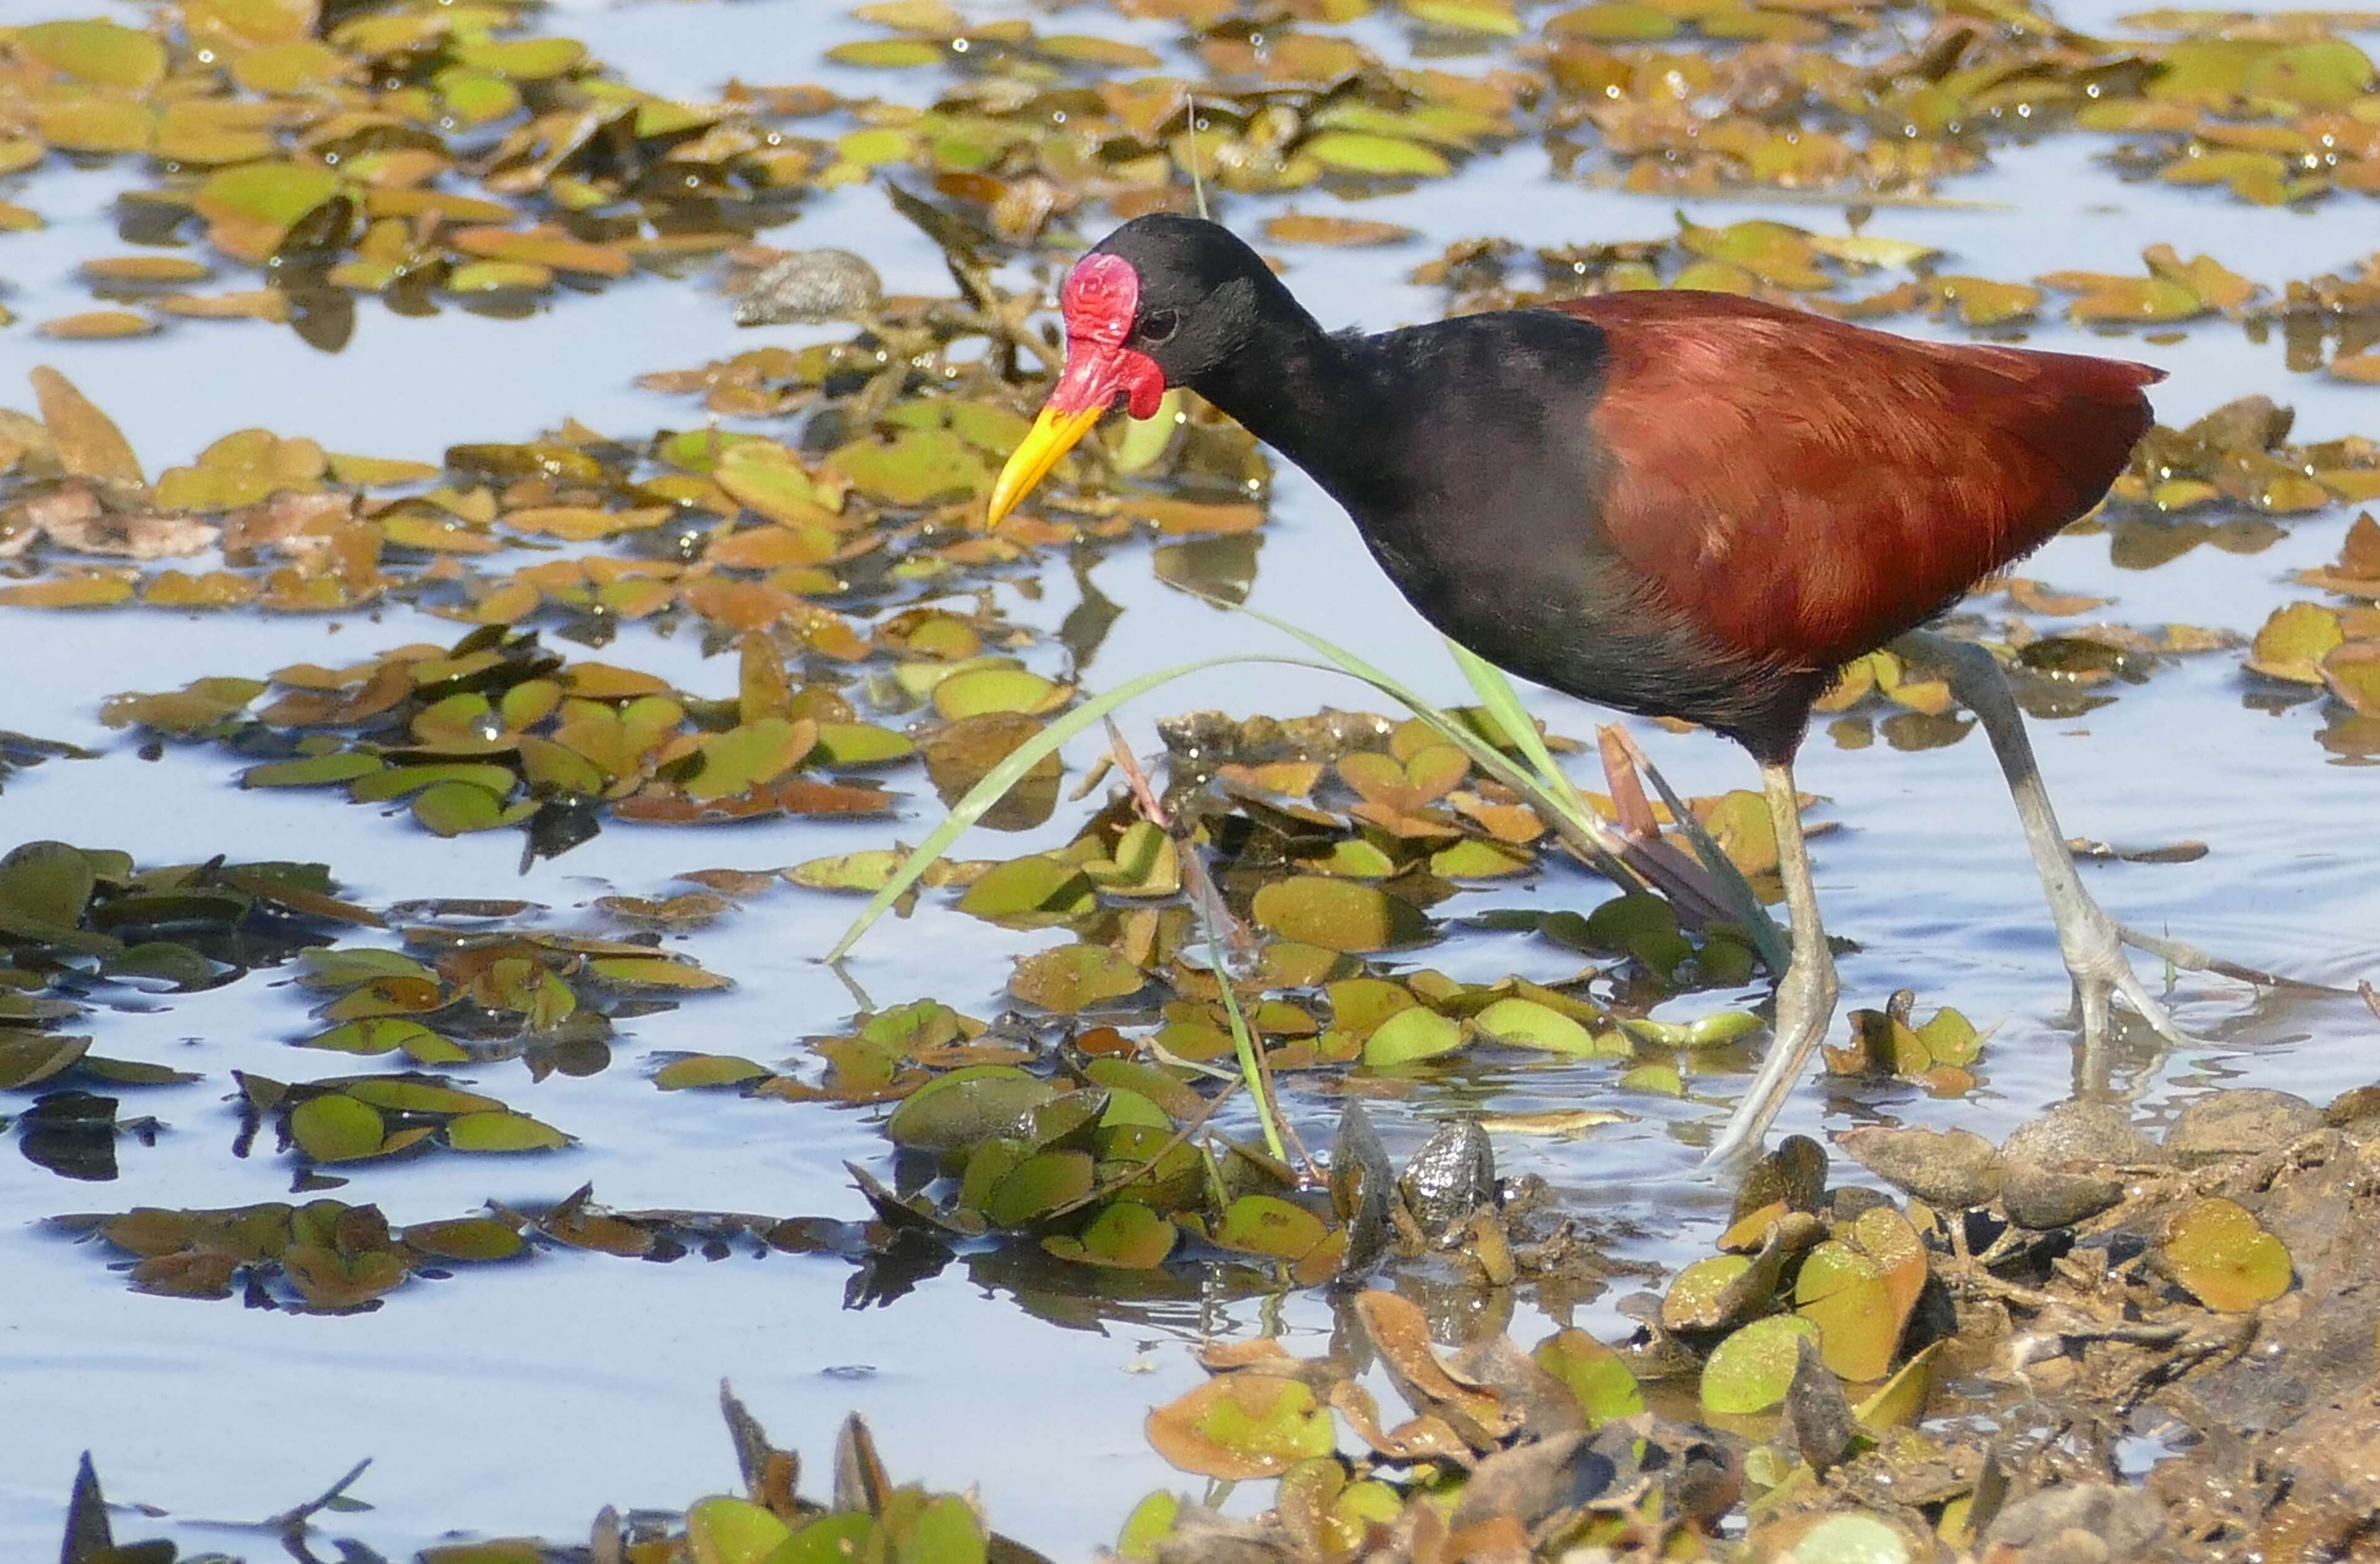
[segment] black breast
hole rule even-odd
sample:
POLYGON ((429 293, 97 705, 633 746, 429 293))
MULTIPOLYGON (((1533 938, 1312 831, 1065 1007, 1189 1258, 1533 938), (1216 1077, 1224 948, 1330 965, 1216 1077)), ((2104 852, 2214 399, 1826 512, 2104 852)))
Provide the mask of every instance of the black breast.
POLYGON ((1613 550, 1602 527, 1602 494, 1610 467, 1592 432, 1590 412, 1603 390, 1606 353, 1599 327, 1547 310, 1526 310, 1463 318, 1350 343, 1362 387, 1342 404, 1350 415, 1363 408, 1369 427, 1348 430, 1328 449, 1287 451, 1347 508, 1373 553, 1401 591, 1437 629, 1509 672, 1587 701, 1640 714, 1682 718, 1735 736, 1765 757, 1790 754, 1821 680, 1772 668, 1721 648, 1658 600, 1613 550))

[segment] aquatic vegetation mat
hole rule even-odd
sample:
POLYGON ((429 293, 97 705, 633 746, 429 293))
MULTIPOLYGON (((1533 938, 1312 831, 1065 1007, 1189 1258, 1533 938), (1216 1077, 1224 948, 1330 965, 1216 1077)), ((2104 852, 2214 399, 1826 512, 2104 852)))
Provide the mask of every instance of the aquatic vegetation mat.
MULTIPOLYGON (((2366 1546, 2372 1091, 2196 1092, 2243 1057, 2228 1040, 2154 1139, 2110 1091, 2039 1113, 2004 1017, 1929 973, 1886 982, 1827 1038, 1829 1148, 1789 1139, 1729 1203, 1630 1187, 1708 1134, 1764 1037, 1778 888, 1771 823, 1757 794, 1678 796, 1621 728, 1542 731, 1500 676, 1465 667, 1474 705, 1402 707, 1383 675, 1350 709, 1189 712, 1110 643, 1152 638, 1173 661, 1291 656, 1371 678, 1314 625, 1267 621, 1266 576, 1309 566, 1246 432, 1182 392, 1100 430, 1023 510, 985 522, 999 463, 1030 426, 1062 344, 1046 308, 1061 267, 1116 220, 1211 209, 1261 247, 1335 326, 1342 262, 1408 292, 1391 313, 1453 314, 1647 286, 1744 294, 1862 321, 2263 367, 2160 428, 2041 574, 1985 583, 1948 632, 1991 650, 2030 716, 2063 729, 2192 689, 2285 718, 2296 765, 2380 757, 2380 258, 2355 226, 2380 196, 2380 14, 2155 11, 2094 34, 2003 0, 1118 0, 990 18, 980 6, 776 7, 783 55, 697 55, 702 92, 662 94, 608 42, 662 12, 672 39, 710 48, 706 6, 578 17, 515 0, 180 0, 0 24, 0 339, 20 348, 21 410, 0 410, 0 644, 120 636, 125 673, 91 705, 102 732, 18 718, 0 733, 6 800, 43 806, 170 755, 160 810, 214 798, 286 823, 267 846, 152 855, 23 837, 132 842, 97 819, 0 839, 0 1130, 34 1192, 16 1238, 55 1264, 39 1285, 363 1354, 394 1325, 536 1280, 539 1311, 635 1267, 690 1294, 709 1267, 828 1277, 845 1309, 924 1317, 918 1293, 963 1287, 1068 1330, 1193 1336, 1204 1381, 1085 1398, 1069 1437, 1127 1402, 1153 1453, 1208 1487, 1120 1494, 1116 1557, 1149 1562, 1791 1558, 2218 1560, 2366 1546), (152 449, 121 366, 256 344, 257 321, 330 352, 547 313, 624 338, 668 306, 768 333, 618 368, 636 414, 488 409, 448 444, 325 442, 186 381, 187 445, 152 449), (2009 187, 1986 182, 2054 142, 2115 198, 2300 226, 2283 259, 2240 261, 2228 239, 2175 230, 2024 262, 1932 220, 2009 187), (802 1177, 697 1196, 636 1191, 666 1135, 764 1145, 802 1177), (784 917, 788 961, 867 933, 878 989, 783 1003, 783 966, 732 943, 784 917), (543 907, 507 883, 392 901, 407 856, 516 842, 543 907), (1641 200, 1571 243, 1500 236, 1516 200, 1641 200), (2146 573, 2227 571, 2180 624, 2146 573), (1093 747, 1121 691, 1162 753, 1093 747), (887 286, 922 236, 948 285, 887 286), (361 827, 380 878, 310 837, 361 827)), ((468 1512, 404 1523, 423 1564, 950 1564, 1039 1558, 973 1497, 903 1486, 845 1425, 823 1497, 732 1395, 735 1492, 604 1510, 565 1541, 486 1536, 468 1512)), ((370 1473, 225 1538, 125 1504, 111 1510, 89 1458, 66 1506, 64 1563, 383 1556, 346 1527, 370 1506, 370 1473)), ((1887 649, 1844 669, 1818 724, 1837 748, 1919 751, 1975 728, 1924 655, 1887 649)), ((2135 835, 2112 818, 2087 855, 2129 866, 2212 861, 2220 826, 2135 835)), ((468 397, 472 358, 441 358, 434 394, 468 397)))
MULTIPOLYGON (((2322 1376, 2327 1353, 2369 1350, 2376 1312, 2360 1245, 2380 1093, 2362 1087, 2322 1109, 2283 1093, 2241 1089, 2200 1098, 2154 1143, 2109 1106, 2070 1102, 1993 1145, 1962 1132, 1864 1128, 1843 1144, 1903 1197, 1829 1181, 1827 1153, 1791 1137, 1748 1175, 1716 1254, 1630 1303, 1639 1328, 1618 1344, 1568 1327, 1524 1348, 1479 1298, 1508 1298, 1518 1251, 1506 1245, 1507 1191, 1450 1176, 1475 1159, 1467 1148, 1374 1186, 1362 1109, 1351 1109, 1332 1158, 1335 1176, 1398 1217, 1409 1259, 1439 1249, 1462 1263, 1336 1292, 1338 1326, 1322 1355, 1297 1355, 1277 1336, 1208 1340, 1196 1352, 1210 1378, 1148 1413, 1144 1434, 1165 1461, 1220 1484, 1267 1482, 1268 1507, 1234 1516, 1177 1492, 1152 1493, 1122 1522, 1117 1555, 1159 1563, 1232 1558, 2053 1558, 2071 1528, 2118 1539, 2127 1558, 2250 1558, 2275 1546, 2344 1546, 2370 1524, 2362 1451, 2379 1433, 2360 1392, 2322 1376), (2116 1441, 2142 1427, 2182 1447, 2139 1487, 2113 1483, 2116 1441), (2236 1481, 2244 1442, 2265 1477, 2236 1481), (1383 1412, 1380 1385, 1404 1403, 1403 1416, 1383 1412), (1433 1237, 1422 1221, 1461 1218, 1433 1237)), ((335 1203, 67 1218, 132 1255, 135 1285, 189 1297, 225 1296, 241 1281, 253 1303, 353 1313, 416 1275, 515 1259, 526 1237, 650 1259, 671 1230, 697 1232, 713 1259, 749 1243, 804 1248, 819 1228, 686 1213, 607 1214, 578 1194, 559 1207, 390 1229, 375 1209, 335 1203)), ((800 1498, 800 1466, 729 1392, 722 1398, 745 1488, 670 1511, 604 1509, 592 1523, 594 1558, 743 1563, 888 1549, 924 1559, 1039 1557, 988 1529, 978 1505, 894 1485, 856 1418, 838 1438, 832 1505, 800 1498)), ((165 1540, 119 1554, 88 1455, 67 1510, 66 1560, 181 1558, 165 1540)), ((368 1461, 325 1497, 255 1526, 299 1544, 363 1505, 368 1461)), ((426 1547, 422 1564, 588 1558, 581 1547, 508 1538, 426 1547)))

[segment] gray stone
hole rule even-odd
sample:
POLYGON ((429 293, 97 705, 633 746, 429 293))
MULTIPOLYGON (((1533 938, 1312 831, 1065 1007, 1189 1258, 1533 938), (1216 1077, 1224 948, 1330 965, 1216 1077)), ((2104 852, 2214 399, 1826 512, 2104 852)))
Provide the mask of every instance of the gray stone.
POLYGON ((1985 1555, 2012 1564, 2095 1564, 2136 1558, 2165 1532, 2163 1513, 2156 1502, 2143 1492, 2105 1484, 2070 1484, 2045 1489, 2008 1506, 1989 1526, 1985 1555))
POLYGON ((1937 1207, 1954 1211, 1988 1204, 1999 1194, 2003 1177, 2002 1155, 1982 1137, 1966 1131, 1863 1126, 1837 1137, 1837 1146, 1846 1154, 1896 1187, 1937 1207))
POLYGON ((2066 1226, 2112 1207, 2122 1199, 2123 1182, 2112 1170, 2126 1166, 2163 1161, 2163 1152, 2133 1128, 2126 1112, 2115 1105, 2071 1100, 2057 1106, 2012 1133, 2002 1146, 2002 1206, 2011 1221, 2025 1229, 2045 1230, 2066 1226))
POLYGON ((2277 1149, 2324 1125, 2324 1113, 2307 1099, 2290 1093, 2259 1088, 2240 1088, 2216 1092, 2187 1104, 2167 1133, 2164 1148, 2169 1159, 2182 1167, 2194 1167, 2277 1149))

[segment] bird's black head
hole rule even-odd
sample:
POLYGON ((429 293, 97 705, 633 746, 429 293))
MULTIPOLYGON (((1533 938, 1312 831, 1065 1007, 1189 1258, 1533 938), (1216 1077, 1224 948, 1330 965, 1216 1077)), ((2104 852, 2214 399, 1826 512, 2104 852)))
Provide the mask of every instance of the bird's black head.
MULTIPOLYGON (((1103 256, 1131 269, 1135 308, 1123 346, 1145 356, 1158 367, 1167 386, 1186 384, 1255 344, 1268 300, 1282 290, 1260 257, 1227 228, 1205 219, 1172 213, 1152 213, 1126 223, 1095 247, 1069 277, 1069 286, 1103 256)), ((1071 345, 1075 324, 1070 309, 1068 322, 1071 345)))
POLYGON ((1151 418, 1167 388, 1189 384, 1257 343, 1267 313, 1283 309, 1303 315, 1259 257, 1226 228, 1204 219, 1160 212, 1129 221, 1089 251, 1070 272, 1060 292, 1067 342, 1067 362, 1031 433, 1013 455, 994 489, 990 514, 995 523, 1033 488, 1121 396, 1134 418, 1151 418))

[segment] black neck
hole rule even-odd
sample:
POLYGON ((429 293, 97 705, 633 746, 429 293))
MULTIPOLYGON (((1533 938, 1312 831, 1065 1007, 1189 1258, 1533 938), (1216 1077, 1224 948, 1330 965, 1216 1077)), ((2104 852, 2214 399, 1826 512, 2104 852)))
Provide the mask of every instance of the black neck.
POLYGON ((1329 334, 1269 273, 1256 333, 1238 353, 1191 379, 1191 388, 1312 477, 1352 512, 1381 471, 1381 442, 1390 432, 1375 377, 1369 374, 1364 337, 1329 334))

